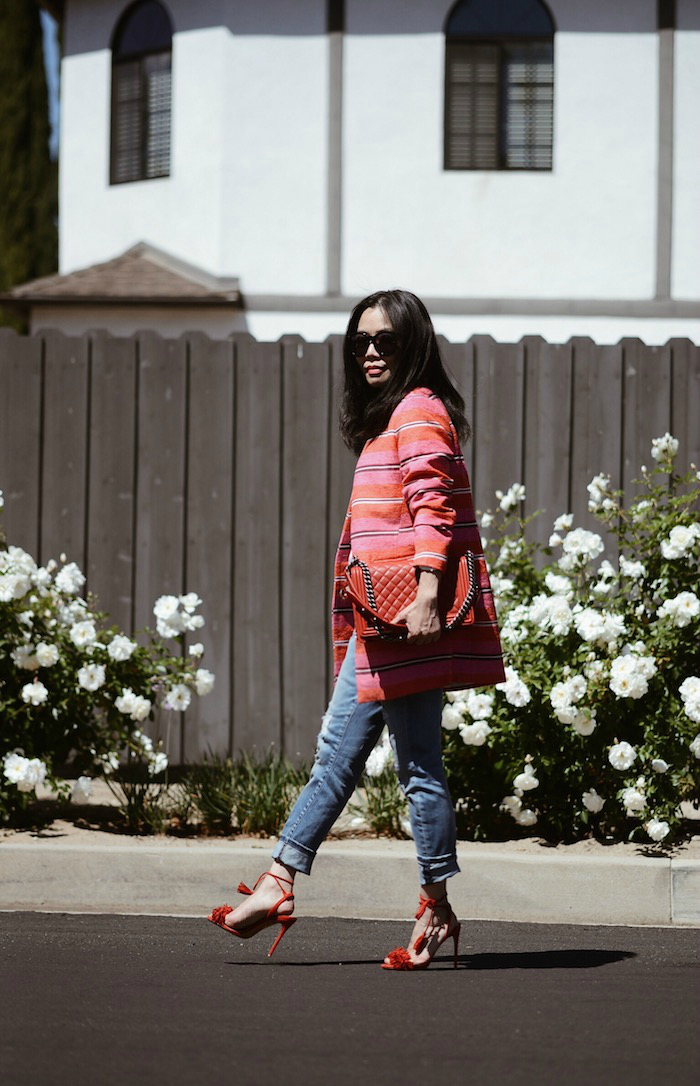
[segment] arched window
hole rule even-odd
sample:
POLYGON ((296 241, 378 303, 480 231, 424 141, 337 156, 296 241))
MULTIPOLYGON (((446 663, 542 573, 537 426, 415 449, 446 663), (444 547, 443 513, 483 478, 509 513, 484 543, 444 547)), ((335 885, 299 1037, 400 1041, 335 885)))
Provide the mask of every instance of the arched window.
POLYGON ((170 171, 171 92, 171 62, 172 26, 167 11, 157 0, 139 0, 127 8, 117 24, 112 41, 112 94, 110 184, 168 176, 170 171))
POLYGON ((445 106, 445 169, 498 170, 550 170, 552 165, 553 93, 553 52, 554 22, 545 4, 539 0, 460 0, 452 8, 446 21, 445 106))

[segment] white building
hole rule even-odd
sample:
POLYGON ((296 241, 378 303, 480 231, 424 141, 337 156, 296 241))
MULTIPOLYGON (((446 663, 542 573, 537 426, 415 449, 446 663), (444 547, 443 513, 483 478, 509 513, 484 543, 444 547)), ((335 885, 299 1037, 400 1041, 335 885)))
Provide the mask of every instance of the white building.
MULTIPOLYGON (((458 0, 144 0, 64 0, 60 162, 60 275, 112 261, 141 242, 216 283, 241 286, 229 310, 194 309, 191 324, 219 336, 244 326, 261 339, 297 331, 311 340, 343 330, 353 301, 377 288, 403 286, 423 296, 439 330, 453 340, 487 332, 504 341, 537 332, 553 342, 584 334, 608 343, 628 334, 659 344, 674 336, 700 337, 700 0, 458 0)), ((109 311, 73 301, 63 315, 72 329, 110 323, 109 311)), ((32 303, 32 327, 61 324, 62 305, 44 306, 39 285, 23 295, 32 303)), ((180 332, 172 309, 153 315, 141 304, 131 323, 180 332)), ((72 282, 53 279, 51 299, 70 296, 72 282)))

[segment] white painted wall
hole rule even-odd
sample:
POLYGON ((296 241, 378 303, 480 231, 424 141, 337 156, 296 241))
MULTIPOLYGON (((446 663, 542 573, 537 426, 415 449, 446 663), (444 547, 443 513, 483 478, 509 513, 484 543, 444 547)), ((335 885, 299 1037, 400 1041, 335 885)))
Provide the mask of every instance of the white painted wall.
POLYGON ((60 271, 66 272, 114 257, 138 241, 145 240, 215 274, 225 274, 224 259, 225 246, 221 230, 224 176, 223 155, 225 139, 223 86, 228 59, 228 32, 220 27, 173 36, 173 97, 171 177, 111 186, 109 182, 109 152, 111 56, 109 49, 66 57, 62 65, 62 107, 64 111, 60 153, 60 271))
MULTIPOLYGON (((502 342, 518 342, 524 335, 539 335, 552 343, 566 343, 572 336, 588 336, 600 344, 614 344, 624 337, 638 337, 648 345, 663 345, 671 338, 686 337, 700 344, 700 319, 665 318, 498 315, 448 315, 432 312, 431 316, 437 332, 453 342, 462 342, 477 334, 487 334, 502 342)), ((292 332, 314 342, 323 341, 328 335, 345 333, 350 312, 324 313, 253 311, 247 313, 247 328, 259 340, 273 341, 292 332)))
POLYGON ((444 296, 643 298, 653 295, 656 191, 657 38, 654 32, 555 34, 555 99, 554 168, 552 172, 442 171, 442 122, 445 41, 441 33, 373 35, 371 0, 353 0, 346 46, 343 290, 361 294, 380 284, 411 284, 415 292, 444 296))
POLYGON ((215 339, 224 339, 233 332, 248 331, 245 314, 240 311, 181 306, 176 307, 82 306, 42 306, 34 307, 31 315, 30 330, 31 334, 48 329, 57 329, 69 335, 79 335, 95 329, 105 330, 115 335, 126 336, 145 329, 153 330, 168 338, 176 337, 186 332, 201 331, 215 339))
POLYGON ((328 90, 328 38, 322 34, 288 37, 250 35, 230 37, 226 78, 227 121, 224 164, 226 193, 222 221, 227 274, 241 276, 244 290, 251 292, 306 294, 326 293, 328 90))
MULTIPOLYGON (((644 299, 654 296, 658 44, 655 0, 549 0, 555 21, 555 159, 552 173, 445 172, 442 168, 444 48, 442 30, 451 0, 347 0, 344 75, 342 291, 356 297, 383 286, 404 286, 428 296, 644 299)), ((63 273, 111 258, 143 239, 215 274, 239 276, 244 294, 323 294, 326 287, 328 86, 329 59, 324 0, 268 0, 168 0, 174 24, 172 177, 109 187, 110 40, 127 0, 66 0, 66 51, 62 75, 60 265, 63 273)), ((673 296, 693 299, 700 295, 698 179, 700 152, 696 107, 700 95, 700 30, 697 0, 678 0, 680 30, 676 35, 676 92, 673 269, 673 296)), ((535 331, 559 340, 583 333, 608 341, 633 333, 655 343, 677 334, 697 335, 697 322, 608 318, 438 317, 438 328, 454 339, 481 332, 515 338, 535 331)), ((347 314, 272 312, 250 312, 249 329, 265 338, 296 331, 315 339, 344 329, 347 314)))

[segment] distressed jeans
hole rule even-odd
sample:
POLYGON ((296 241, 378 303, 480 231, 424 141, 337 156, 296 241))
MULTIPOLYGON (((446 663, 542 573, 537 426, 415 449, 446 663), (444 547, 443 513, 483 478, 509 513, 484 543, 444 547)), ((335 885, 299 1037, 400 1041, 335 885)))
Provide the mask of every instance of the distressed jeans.
POLYGON ((455 818, 442 760, 441 745, 442 691, 432 690, 381 702, 358 703, 355 674, 355 638, 353 634, 319 735, 316 756, 309 781, 299 796, 281 833, 273 858, 302 873, 309 874, 317 851, 354 791, 368 757, 387 724, 400 786, 408 802, 411 827, 416 848, 421 884, 439 882, 457 873, 455 818))

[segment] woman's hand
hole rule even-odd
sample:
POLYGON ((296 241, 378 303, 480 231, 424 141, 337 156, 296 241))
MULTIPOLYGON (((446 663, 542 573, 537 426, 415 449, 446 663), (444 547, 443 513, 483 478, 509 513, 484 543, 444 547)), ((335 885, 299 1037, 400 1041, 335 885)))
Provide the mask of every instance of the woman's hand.
POLYGON ((438 597, 439 573, 427 570, 420 570, 417 593, 413 602, 396 615, 394 621, 406 623, 408 633, 406 641, 412 644, 425 644, 435 641, 440 637, 441 629, 437 603, 438 597))

